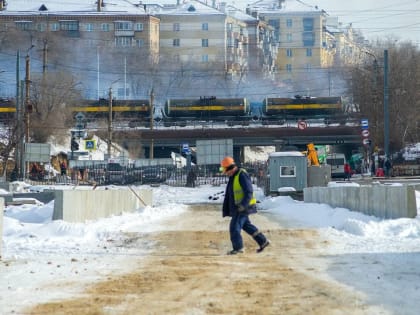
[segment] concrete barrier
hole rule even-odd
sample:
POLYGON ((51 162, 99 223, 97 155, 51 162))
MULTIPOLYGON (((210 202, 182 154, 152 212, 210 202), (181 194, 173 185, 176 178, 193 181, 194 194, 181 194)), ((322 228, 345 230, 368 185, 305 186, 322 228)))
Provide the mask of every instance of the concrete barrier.
POLYGON ((304 202, 319 203, 323 203, 328 204, 333 207, 340 207, 385 219, 408 218, 415 218, 417 215, 417 209, 415 191, 420 189, 420 185, 404 185, 400 186, 392 185, 382 185, 362 186, 358 187, 352 186, 347 187, 344 185, 335 187, 312 187, 304 188, 304 202))
POLYGON ((53 220, 63 220, 69 222, 83 222, 100 218, 108 217, 114 215, 119 215, 124 212, 132 212, 139 208, 143 208, 147 205, 152 205, 152 190, 148 189, 122 189, 120 190, 54 190, 55 194, 53 220))
POLYGON ((2 256, 2 244, 3 228, 3 224, 4 206, 4 198, 0 197, 0 260, 2 256))

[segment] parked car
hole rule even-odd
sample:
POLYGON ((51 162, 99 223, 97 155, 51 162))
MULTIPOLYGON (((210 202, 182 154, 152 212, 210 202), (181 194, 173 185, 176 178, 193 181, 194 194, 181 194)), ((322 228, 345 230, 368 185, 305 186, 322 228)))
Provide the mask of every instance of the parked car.
POLYGON ((168 172, 166 168, 158 167, 147 167, 149 168, 144 168, 142 169, 141 178, 141 183, 144 184, 162 183, 166 181, 168 177, 168 172))

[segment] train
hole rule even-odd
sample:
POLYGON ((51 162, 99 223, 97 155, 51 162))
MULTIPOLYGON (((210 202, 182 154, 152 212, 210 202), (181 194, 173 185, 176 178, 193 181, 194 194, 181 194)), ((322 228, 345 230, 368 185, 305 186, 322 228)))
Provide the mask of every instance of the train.
POLYGON ((162 117, 165 128, 166 127, 177 125, 182 126, 186 126, 188 121, 204 121, 225 122, 228 126, 239 125, 249 125, 250 121, 250 104, 246 98, 218 98, 214 96, 209 97, 202 97, 194 99, 170 99, 166 100, 162 113, 162 117))
MULTIPOLYGON (((201 122, 211 122, 220 123, 230 126, 238 125, 247 126, 251 123, 261 123, 262 125, 283 124, 288 121, 293 121, 315 119, 321 119, 325 123, 345 123, 349 116, 346 112, 341 97, 309 97, 297 95, 291 98, 283 98, 267 97, 259 102, 250 102, 246 97, 222 98, 211 96, 192 98, 168 98, 159 110, 155 110, 158 106, 151 107, 149 99, 130 100, 112 100, 112 115, 113 119, 127 122, 129 127, 150 127, 151 117, 155 123, 163 122, 164 127, 177 126, 183 127, 201 122)), ((81 101, 78 105, 69 108, 74 114, 83 113, 88 123, 99 119, 108 119, 110 106, 108 99, 81 101)), ((16 109, 13 100, 0 99, 0 119, 7 114, 14 116, 16 109)))
POLYGON ((8 121, 16 116, 16 110, 15 101, 12 99, 4 98, 0 98, 0 121, 8 121))
MULTIPOLYGON (((149 127, 151 114, 154 115, 153 110, 150 105, 150 100, 146 99, 132 100, 114 100, 112 102, 112 115, 113 119, 127 121, 130 127, 140 126, 149 127)), ((100 119, 108 119, 109 117, 110 103, 108 99, 101 99, 97 100, 90 100, 84 101, 77 105, 70 108, 73 113, 83 113, 87 121, 90 122, 100 119)))
POLYGON ((293 98, 270 98, 268 97, 263 100, 261 110, 261 116, 262 124, 268 125, 277 123, 281 124, 289 120, 323 119, 326 124, 334 122, 344 123, 347 117, 345 110, 344 110, 341 97, 304 97, 297 95, 293 98))

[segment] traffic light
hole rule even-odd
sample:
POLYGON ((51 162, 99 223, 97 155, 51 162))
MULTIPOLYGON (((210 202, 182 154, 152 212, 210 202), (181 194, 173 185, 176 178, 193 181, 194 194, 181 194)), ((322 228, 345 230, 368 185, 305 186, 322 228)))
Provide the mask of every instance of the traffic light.
POLYGON ((75 151, 79 150, 79 144, 74 137, 71 140, 71 151, 75 151))

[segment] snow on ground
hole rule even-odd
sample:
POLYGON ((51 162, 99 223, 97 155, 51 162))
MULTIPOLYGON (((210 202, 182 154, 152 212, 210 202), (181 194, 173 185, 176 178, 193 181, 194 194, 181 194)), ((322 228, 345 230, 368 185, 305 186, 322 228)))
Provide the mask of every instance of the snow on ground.
MULTIPOLYGON (((75 277, 85 280, 80 286, 94 281, 111 272, 117 275, 136 263, 136 259, 127 259, 127 255, 137 258, 145 257, 155 244, 144 241, 141 248, 124 247, 121 232, 150 232, 165 229, 162 219, 178 215, 187 209, 186 203, 221 203, 225 186, 202 186, 195 189, 162 185, 158 187, 153 187, 154 205, 138 209, 134 212, 84 223, 70 223, 62 221, 51 221, 54 202, 5 207, 3 227, 2 260, 0 264, 0 308, 3 314, 16 314, 16 300, 21 306, 42 302, 49 299, 77 294, 68 290, 50 290, 47 295, 41 287, 56 286, 57 277, 62 282, 72 282, 75 277)), ((261 214, 269 216, 289 228, 307 228, 316 229, 325 238, 329 240, 322 253, 327 262, 329 276, 351 287, 368 293, 372 303, 384 306, 395 314, 417 314, 420 303, 420 217, 408 219, 385 220, 340 208, 333 208, 325 204, 304 203, 284 196, 276 197, 267 197, 256 187, 261 214)), ((26 187, 26 189, 42 191, 43 187, 26 187)), ((416 192, 418 212, 419 211, 420 192, 416 192)), ((54 189, 64 189, 70 186, 48 186, 54 189)), ((119 189, 113 185, 107 189, 119 189)))

